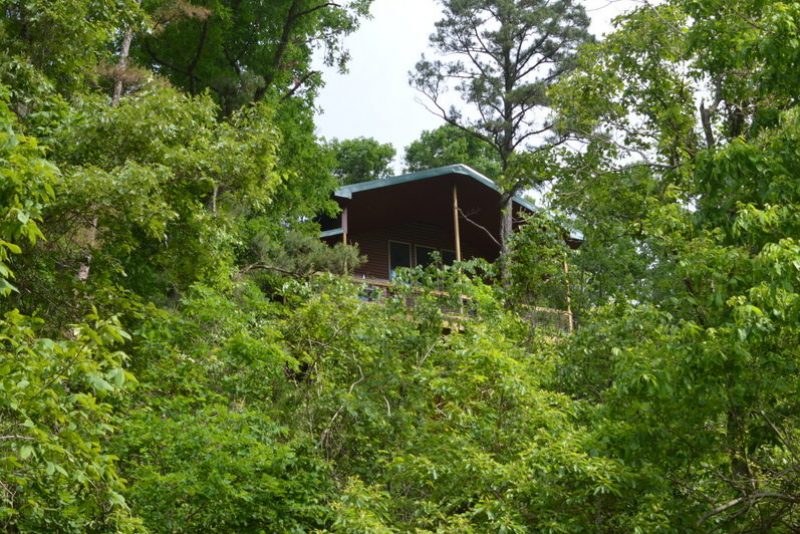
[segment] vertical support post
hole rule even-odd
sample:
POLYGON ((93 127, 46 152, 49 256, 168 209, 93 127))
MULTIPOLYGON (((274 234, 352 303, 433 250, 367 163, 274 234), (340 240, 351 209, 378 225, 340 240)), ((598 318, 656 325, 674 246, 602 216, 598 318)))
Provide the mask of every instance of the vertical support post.
POLYGON ((452 190, 453 222, 454 226, 455 246, 456 260, 461 262, 462 258, 461 249, 460 230, 459 209, 458 205, 457 184, 454 183, 452 190))
POLYGON ((571 293, 569 281, 569 267, 566 259, 563 263, 563 269, 565 276, 566 300, 567 313, 568 323, 568 332, 571 334, 574 328, 573 316, 571 306, 571 293))
MULTIPOLYGON (((347 246, 348 243, 348 209, 345 207, 342 212, 342 243, 347 246)), ((348 275, 350 274, 348 262, 345 255, 344 266, 344 273, 342 274, 348 275)))
POLYGON ((344 208, 342 212, 342 231, 343 229, 342 240, 343 244, 348 244, 348 208, 344 208))

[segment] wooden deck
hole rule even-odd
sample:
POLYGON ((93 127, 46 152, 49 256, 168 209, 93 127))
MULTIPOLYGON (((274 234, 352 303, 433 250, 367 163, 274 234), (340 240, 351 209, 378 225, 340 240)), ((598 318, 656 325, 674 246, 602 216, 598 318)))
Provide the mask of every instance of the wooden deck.
MULTIPOLYGON (((526 306, 515 310, 521 316, 528 320, 534 327, 559 331, 565 333, 572 333, 574 326, 573 318, 570 311, 544 307, 526 306)), ((394 284, 388 280, 354 276, 353 281, 362 286, 361 296, 366 300, 378 302, 393 295, 396 290, 394 284)), ((451 329, 461 329, 460 325, 471 318, 467 312, 469 297, 463 296, 461 305, 443 305, 441 309, 445 319, 445 327, 451 329)), ((407 306, 414 307, 414 298, 407 298, 407 306)), ((430 292, 435 295, 446 296, 446 292, 434 291, 430 292)))

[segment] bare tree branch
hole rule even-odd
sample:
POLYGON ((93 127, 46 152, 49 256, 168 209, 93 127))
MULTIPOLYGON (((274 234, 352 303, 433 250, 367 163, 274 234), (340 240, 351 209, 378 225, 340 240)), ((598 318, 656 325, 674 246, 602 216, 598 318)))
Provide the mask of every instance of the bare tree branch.
POLYGON ((499 246, 502 246, 500 241, 492 234, 490 230, 476 222, 466 215, 463 210, 459 207, 458 209, 459 213, 463 219, 476 227, 486 233, 486 234, 493 242, 499 246))

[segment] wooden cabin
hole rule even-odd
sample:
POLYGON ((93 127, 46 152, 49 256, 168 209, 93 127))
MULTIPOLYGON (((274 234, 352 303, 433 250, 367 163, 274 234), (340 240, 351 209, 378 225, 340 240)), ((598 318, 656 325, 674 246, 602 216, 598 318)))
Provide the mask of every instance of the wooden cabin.
MULTIPOLYGON (((337 217, 321 219, 322 239, 331 244, 339 242, 357 244, 366 261, 355 270, 356 277, 378 281, 390 281, 397 267, 410 267, 430 264, 432 252, 437 251, 445 263, 460 259, 481 258, 491 261, 497 260, 500 254, 501 192, 494 182, 466 165, 456 164, 389 178, 343 186, 335 191, 334 198, 342 210, 337 217)), ((525 214, 534 212, 534 206, 520 197, 513 197, 513 219, 517 225, 525 214)))

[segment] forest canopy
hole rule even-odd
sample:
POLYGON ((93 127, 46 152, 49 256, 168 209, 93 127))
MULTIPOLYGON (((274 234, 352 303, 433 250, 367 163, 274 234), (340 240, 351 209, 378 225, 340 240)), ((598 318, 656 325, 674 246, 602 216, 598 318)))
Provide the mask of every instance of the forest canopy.
POLYGON ((642 5, 619 17, 603 40, 589 37, 587 12, 569 0, 447 0, 432 43, 442 52, 483 55, 471 65, 422 59, 411 81, 435 97, 446 77, 460 78, 464 109, 441 109, 448 124, 423 134, 404 154, 408 170, 455 163, 470 163, 513 193, 530 184, 545 184, 547 208, 506 238, 504 255, 494 264, 474 260, 402 270, 390 293, 375 303, 349 275, 361 256, 356 246, 322 244, 315 216, 336 214, 330 193, 340 184, 385 176, 395 148, 368 138, 326 142, 314 132, 315 97, 324 81, 311 60, 318 51, 329 65, 347 66, 344 38, 368 17, 371 0, 334 3, 309 0, 4 0, 0 7, 0 529, 9 532, 327 532, 336 533, 553 532, 797 532, 800 528, 800 216, 800 6, 779 0, 674 0, 642 5), (577 325, 569 334, 532 319, 532 311, 570 308, 577 325), (515 53, 511 81, 490 65, 515 53), (580 249, 565 246, 565 228, 584 235, 580 249), (468 121, 468 105, 486 111, 483 121, 468 121), (536 128, 548 135, 541 143, 523 141, 536 128))

